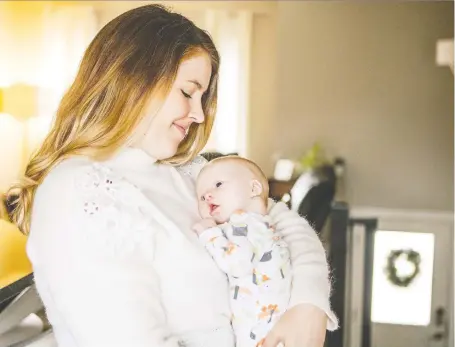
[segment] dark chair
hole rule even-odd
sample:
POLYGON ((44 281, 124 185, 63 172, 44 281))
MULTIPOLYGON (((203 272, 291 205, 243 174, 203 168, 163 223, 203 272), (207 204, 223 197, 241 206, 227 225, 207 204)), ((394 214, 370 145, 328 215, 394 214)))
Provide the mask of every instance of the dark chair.
MULTIPOLYGON (((326 165, 317 169, 310 173, 309 172, 302 174, 312 176, 308 180, 311 185, 301 188, 307 190, 301 201, 296 203, 299 205, 293 207, 299 214, 307 220, 317 233, 321 232, 331 212, 331 207, 335 197, 336 191, 336 177, 334 167, 330 165, 326 165)), ((295 186, 299 185, 297 181, 295 186)))
POLYGON ((321 232, 331 211, 331 206, 335 196, 335 185, 331 182, 327 181, 323 181, 310 189, 308 193, 299 205, 298 210, 299 215, 305 217, 318 234, 321 232))

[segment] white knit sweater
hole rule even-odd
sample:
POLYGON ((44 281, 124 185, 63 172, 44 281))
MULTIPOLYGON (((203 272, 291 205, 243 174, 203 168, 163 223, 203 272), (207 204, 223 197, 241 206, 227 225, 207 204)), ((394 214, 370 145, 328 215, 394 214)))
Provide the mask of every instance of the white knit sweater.
MULTIPOLYGON (((190 227, 199 219, 193 181, 205 161, 200 157, 190 165, 178 168, 158 164, 144 152, 138 149, 126 148, 113 158, 103 163, 93 162, 83 156, 68 159, 53 169, 38 188, 33 205, 30 235, 27 250, 33 266, 37 289, 44 303, 58 343, 62 347, 177 347, 181 338, 199 332, 230 329, 230 316, 227 280, 198 240, 190 227)), ((269 212, 290 248, 294 271, 294 280, 291 298, 291 306, 301 303, 311 303, 323 309, 329 316, 328 329, 335 329, 337 322, 329 306, 329 277, 324 251, 316 235, 306 222, 282 204, 275 204, 269 212)), ((232 339, 221 337, 216 347, 233 347, 232 339)))

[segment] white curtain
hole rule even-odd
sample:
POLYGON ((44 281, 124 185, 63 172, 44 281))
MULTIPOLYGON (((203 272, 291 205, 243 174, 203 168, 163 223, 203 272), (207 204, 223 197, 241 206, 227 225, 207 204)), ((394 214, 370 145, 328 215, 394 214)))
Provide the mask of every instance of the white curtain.
POLYGON ((36 116, 52 116, 62 95, 73 79, 84 51, 98 30, 98 22, 93 7, 88 5, 54 5, 47 2, 33 2, 7 1, 0 4, 0 86, 8 86, 16 84, 24 84, 35 87, 38 91, 39 104, 36 116))
POLYGON ((227 153, 237 152, 242 155, 247 155, 247 143, 246 138, 248 123, 248 115, 250 56, 252 28, 252 13, 244 11, 206 10, 204 28, 210 33, 219 51, 221 58, 218 99, 218 107, 214 129, 206 149, 227 153))
POLYGON ((40 114, 44 116, 49 116, 54 114, 60 100, 66 90, 74 79, 84 52, 87 47, 96 34, 98 29, 98 22, 93 6, 79 5, 72 6, 58 7, 48 9, 44 15, 44 25, 43 32, 44 42, 43 46, 45 54, 40 71, 41 90, 40 101, 40 114))
POLYGON ((61 97, 73 79, 84 51, 98 30, 98 22, 93 7, 85 3, 72 4, 31 1, 2 1, 0 5, 0 89, 18 85, 26 85, 28 89, 33 88, 38 100, 23 98, 18 101, 33 107, 31 118, 23 120, 17 119, 16 115, 0 115, 1 137, 0 152, 6 153, 6 147, 18 149, 7 153, 14 153, 0 160, 0 166, 7 168, 7 173, 0 174, 0 191, 6 188, 22 170, 31 153, 36 149, 47 133, 61 97))
POLYGON ((42 44, 44 53, 39 70, 38 103, 37 117, 29 120, 26 130, 27 147, 29 151, 28 156, 40 144, 49 130, 54 116, 63 95, 74 79, 80 64, 81 59, 86 49, 98 31, 98 22, 94 7, 87 5, 60 6, 48 7, 44 12, 43 17, 42 44))
POLYGON ((5 1, 0 1, 0 87, 8 86, 16 83, 22 83, 32 85, 36 85, 39 83, 38 70, 42 60, 42 34, 44 7, 49 6, 39 2, 5 1))

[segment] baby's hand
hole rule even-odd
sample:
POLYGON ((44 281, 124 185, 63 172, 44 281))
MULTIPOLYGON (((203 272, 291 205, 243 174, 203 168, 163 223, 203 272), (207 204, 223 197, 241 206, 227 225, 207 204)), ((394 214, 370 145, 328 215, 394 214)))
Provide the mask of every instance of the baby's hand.
POLYGON ((199 235, 203 232, 208 229, 216 226, 217 225, 215 221, 213 219, 209 218, 204 218, 193 226, 193 230, 199 235))

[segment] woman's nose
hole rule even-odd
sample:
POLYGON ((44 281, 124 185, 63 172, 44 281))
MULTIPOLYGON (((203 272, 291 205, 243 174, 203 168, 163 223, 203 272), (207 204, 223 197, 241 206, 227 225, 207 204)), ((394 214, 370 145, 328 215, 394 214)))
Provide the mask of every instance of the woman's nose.
POLYGON ((195 123, 199 123, 199 124, 204 122, 205 118, 204 112, 202 107, 201 103, 198 103, 198 105, 193 107, 192 111, 191 109, 190 117, 195 123))

